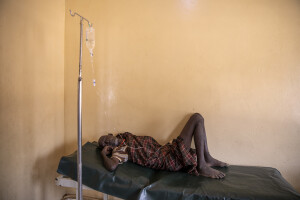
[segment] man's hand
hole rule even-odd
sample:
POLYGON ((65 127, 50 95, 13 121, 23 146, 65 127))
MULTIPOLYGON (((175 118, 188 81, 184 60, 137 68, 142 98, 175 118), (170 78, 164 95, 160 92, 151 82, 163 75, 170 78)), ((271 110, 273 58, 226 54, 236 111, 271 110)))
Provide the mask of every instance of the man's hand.
POLYGON ((101 152, 104 163, 105 168, 110 171, 114 171, 117 167, 119 163, 119 160, 115 158, 110 158, 106 156, 108 155, 112 152, 113 148, 112 146, 105 146, 102 150, 101 152))
POLYGON ((105 146, 102 151, 102 154, 107 155, 108 155, 112 152, 113 148, 110 146, 105 146))

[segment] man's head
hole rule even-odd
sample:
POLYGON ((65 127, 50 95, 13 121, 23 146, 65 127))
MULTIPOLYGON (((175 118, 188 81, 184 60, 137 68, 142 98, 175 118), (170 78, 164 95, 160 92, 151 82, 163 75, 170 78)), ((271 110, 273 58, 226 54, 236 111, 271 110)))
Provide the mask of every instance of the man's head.
POLYGON ((118 146, 119 142, 119 139, 111 134, 106 135, 102 136, 101 136, 98 141, 99 148, 100 147, 102 148, 106 146, 111 146, 113 147, 118 146))

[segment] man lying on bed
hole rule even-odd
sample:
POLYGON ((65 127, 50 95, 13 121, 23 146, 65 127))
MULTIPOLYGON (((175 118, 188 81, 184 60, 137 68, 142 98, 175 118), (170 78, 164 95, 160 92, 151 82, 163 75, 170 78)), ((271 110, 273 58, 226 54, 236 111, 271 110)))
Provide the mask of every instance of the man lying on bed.
POLYGON ((103 149, 101 153, 106 169, 110 171, 114 171, 118 165, 128 161, 147 167, 160 170, 176 171, 183 170, 191 174, 198 176, 200 175, 212 178, 224 178, 225 174, 210 167, 227 167, 228 164, 215 159, 211 156, 208 150, 206 134, 204 124, 204 118, 199 114, 195 112, 190 118, 183 129, 180 135, 170 143, 162 146, 156 140, 149 136, 136 136, 127 132, 114 136, 111 134, 100 137, 98 141, 99 146, 103 149), (196 150, 191 148, 191 143, 194 136, 194 139, 196 150))

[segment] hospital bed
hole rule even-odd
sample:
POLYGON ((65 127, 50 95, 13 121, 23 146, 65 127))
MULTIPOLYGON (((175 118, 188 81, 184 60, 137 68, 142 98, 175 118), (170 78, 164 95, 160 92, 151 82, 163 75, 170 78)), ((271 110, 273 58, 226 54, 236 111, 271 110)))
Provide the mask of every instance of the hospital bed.
MULTIPOLYGON (((82 182, 86 187, 123 199, 133 199, 140 200, 144 199, 151 200, 175 200, 210 199, 219 200, 240 199, 263 200, 293 200, 300 199, 300 194, 296 192, 293 188, 281 175, 277 169, 268 167, 240 166, 230 166, 227 168, 217 168, 226 174, 226 178, 220 180, 208 178, 200 176, 198 177, 182 172, 176 172, 160 171, 147 168, 128 162, 118 166, 114 172, 110 172, 105 169, 99 148, 96 142, 87 142, 82 148, 82 182)), ((70 155, 61 157, 57 171, 61 175, 69 177, 75 182, 77 178, 77 151, 70 155)), ((104 198, 108 198, 105 194, 104 198)))

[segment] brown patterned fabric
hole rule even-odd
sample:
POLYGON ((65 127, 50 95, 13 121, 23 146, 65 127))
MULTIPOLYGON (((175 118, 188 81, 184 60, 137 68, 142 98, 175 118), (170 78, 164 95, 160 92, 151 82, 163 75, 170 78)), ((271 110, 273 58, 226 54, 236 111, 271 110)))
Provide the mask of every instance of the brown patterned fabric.
POLYGON ((128 158, 131 162, 147 167, 160 170, 177 171, 182 170, 194 175, 199 175, 199 174, 196 168, 197 164, 197 160, 196 151, 193 149, 187 149, 184 144, 183 140, 180 136, 175 139, 170 143, 168 143, 162 146, 156 140, 149 136, 136 136, 130 133, 126 132, 127 133, 118 134, 117 137, 123 139, 122 145, 127 145, 128 158))

